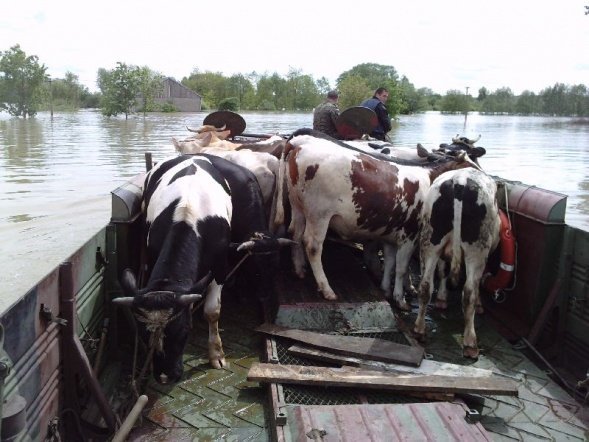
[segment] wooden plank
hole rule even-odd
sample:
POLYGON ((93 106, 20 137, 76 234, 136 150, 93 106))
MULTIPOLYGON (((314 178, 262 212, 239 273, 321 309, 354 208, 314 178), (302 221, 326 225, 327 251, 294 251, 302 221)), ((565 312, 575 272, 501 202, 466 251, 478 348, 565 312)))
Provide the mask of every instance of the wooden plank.
POLYGON ((372 370, 431 375, 439 375, 469 377, 489 377, 494 375, 493 371, 479 368, 424 359, 421 363, 419 367, 412 367, 404 365, 385 363, 377 361, 364 360, 350 356, 340 355, 318 349, 302 346, 295 344, 288 348, 288 352, 296 356, 330 363, 363 368, 372 370))
POLYGON ((335 368, 258 363, 254 363, 249 370, 247 380, 255 382, 272 382, 279 383, 313 385, 327 387, 354 387, 406 391, 418 391, 438 393, 467 393, 518 396, 518 385, 514 380, 503 378, 493 378, 485 377, 481 378, 431 375, 396 374, 350 367, 335 368))
POLYGON ((314 332, 288 328, 266 323, 255 329, 257 331, 276 336, 287 338, 306 343, 315 347, 328 350, 335 353, 372 360, 391 363, 398 363, 419 366, 423 358, 423 349, 400 344, 380 339, 337 335, 330 335, 314 332))

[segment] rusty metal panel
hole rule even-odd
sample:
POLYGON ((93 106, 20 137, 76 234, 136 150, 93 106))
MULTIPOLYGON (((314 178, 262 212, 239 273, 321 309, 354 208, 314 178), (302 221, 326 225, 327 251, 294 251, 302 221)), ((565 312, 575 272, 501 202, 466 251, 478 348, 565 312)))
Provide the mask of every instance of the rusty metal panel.
POLYGON ((466 408, 461 404, 444 402, 430 403, 368 405, 300 406, 287 409, 292 441, 300 442, 312 440, 320 440, 324 442, 337 441, 382 441, 386 440, 413 441, 487 441, 492 439, 480 423, 468 423, 465 418, 466 408))

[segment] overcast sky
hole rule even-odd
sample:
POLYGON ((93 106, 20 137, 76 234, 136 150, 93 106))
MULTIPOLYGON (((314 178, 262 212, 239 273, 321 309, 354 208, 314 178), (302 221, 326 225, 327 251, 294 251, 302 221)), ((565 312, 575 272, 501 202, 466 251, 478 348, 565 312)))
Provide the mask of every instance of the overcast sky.
POLYGON ((95 2, 60 0, 4 0, 0 17, 0 52, 18 44, 29 55, 37 55, 53 78, 63 77, 67 70, 79 76, 80 83, 96 91, 96 73, 99 68, 113 69, 118 61, 149 68, 180 80, 194 70, 220 72, 226 75, 253 72, 286 75, 291 67, 318 79, 324 75, 334 87, 338 75, 358 64, 373 63, 392 66, 418 88, 428 87, 439 93, 468 87, 473 95, 483 86, 492 91, 507 86, 517 95, 525 89, 537 92, 558 82, 568 84, 589 84, 589 17, 583 14, 589 0, 479 0, 344 1, 332 2, 317 0, 275 1, 188 1, 102 0, 95 2))

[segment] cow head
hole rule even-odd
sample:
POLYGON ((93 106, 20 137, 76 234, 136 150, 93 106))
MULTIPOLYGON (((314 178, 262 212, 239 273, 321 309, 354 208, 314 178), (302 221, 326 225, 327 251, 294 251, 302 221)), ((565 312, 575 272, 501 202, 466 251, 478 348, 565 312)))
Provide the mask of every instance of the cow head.
POLYGON ((471 140, 466 137, 461 137, 458 135, 452 138, 452 143, 450 144, 444 143, 440 144, 439 149, 435 152, 440 152, 449 155, 457 156, 464 151, 470 159, 478 165, 478 158, 484 155, 487 151, 482 147, 477 147, 474 145, 481 138, 480 134, 476 139, 471 140))
POLYGON ((137 289, 135 276, 130 269, 126 269, 121 276, 120 283, 126 296, 113 299, 113 304, 130 307, 137 322, 139 334, 149 349, 149 354, 153 353, 153 376, 159 383, 176 382, 181 378, 183 371, 182 356, 190 329, 190 306, 202 298, 201 294, 212 279, 212 274, 208 274, 194 285, 188 293, 181 293, 173 290, 155 289, 137 289))

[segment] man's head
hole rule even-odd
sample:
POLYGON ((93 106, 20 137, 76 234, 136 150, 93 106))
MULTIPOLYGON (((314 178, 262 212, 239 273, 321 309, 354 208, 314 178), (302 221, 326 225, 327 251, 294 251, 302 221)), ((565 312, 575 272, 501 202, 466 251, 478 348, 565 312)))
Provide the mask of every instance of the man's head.
POLYGON ((375 92, 374 96, 378 99, 384 104, 388 100, 389 96, 389 92, 386 88, 382 87, 379 87, 375 92))
POLYGON ((327 94, 327 99, 333 102, 339 101, 338 100, 339 95, 338 92, 336 90, 330 90, 327 94))

